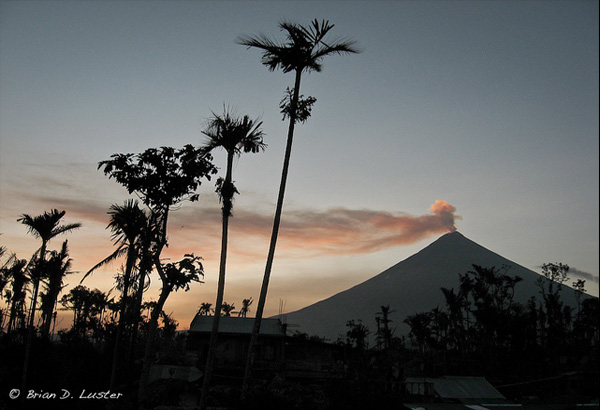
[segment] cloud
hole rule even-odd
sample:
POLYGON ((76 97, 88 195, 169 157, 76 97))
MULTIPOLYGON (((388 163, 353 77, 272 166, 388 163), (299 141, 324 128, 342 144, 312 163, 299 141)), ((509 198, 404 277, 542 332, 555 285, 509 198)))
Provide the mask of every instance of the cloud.
POLYGON ((580 279, 587 280, 598 283, 599 281, 599 277, 587 272, 582 271, 572 267, 569 268, 569 273, 575 276, 580 279))
MULTIPOLYGON (((303 257, 325 255, 337 255, 370 253, 396 246, 411 244, 430 236, 456 230, 454 221, 461 218, 455 214, 456 208, 444 201, 438 200, 429 209, 430 214, 417 216, 365 209, 357 210, 338 207, 322 211, 311 209, 298 209, 284 210, 278 242, 278 255, 282 252, 289 256, 297 255, 300 250, 303 257)), ((231 224, 230 238, 242 238, 250 250, 256 243, 249 242, 247 237, 253 237, 260 242, 267 243, 271 230, 272 216, 265 213, 244 210, 236 212, 231 224)), ((199 221, 206 228, 214 224, 215 216, 213 211, 210 217, 211 223, 203 218, 199 221)))
POLYGON ((333 208, 323 212, 311 210, 293 211, 285 215, 282 222, 281 233, 282 247, 307 250, 314 254, 340 255, 370 253, 396 246, 412 244, 431 235, 455 231, 454 220, 461 218, 453 214, 456 208, 444 201, 436 201, 430 208, 430 214, 417 216, 404 214, 370 210, 355 210, 344 208, 333 208))
MULTIPOLYGON (((461 217, 455 215, 456 209, 445 201, 437 200, 429 209, 429 214, 415 216, 406 214, 364 209, 359 210, 338 207, 325 210, 305 209, 292 209, 284 210, 277 246, 277 255, 282 258, 311 257, 371 253, 397 246, 412 244, 429 236, 455 231, 455 221, 461 217)), ((171 248, 192 251, 202 255, 207 259, 216 257, 220 248, 221 222, 221 210, 209 201, 198 205, 194 204, 172 213, 169 236, 174 242, 171 248)), ((272 227, 272 216, 269 212, 258 210, 234 209, 234 216, 230 221, 229 239, 230 243, 229 257, 250 263, 265 257, 272 227)))

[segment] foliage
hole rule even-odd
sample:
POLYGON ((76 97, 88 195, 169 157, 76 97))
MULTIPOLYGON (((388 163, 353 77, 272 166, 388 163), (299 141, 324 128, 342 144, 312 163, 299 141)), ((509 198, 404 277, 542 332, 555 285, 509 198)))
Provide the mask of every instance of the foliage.
POLYGON ((190 288, 190 282, 196 282, 203 283, 199 277, 204 277, 203 266, 201 262, 202 258, 191 254, 187 254, 179 262, 165 264, 159 271, 163 280, 163 286, 175 291, 182 289, 187 292, 190 288))
POLYGON ((232 180, 232 176, 233 158, 243 153, 256 153, 264 150, 267 146, 263 141, 264 132, 261 130, 262 122, 250 119, 246 114, 242 117, 235 117, 225 106, 223 114, 216 114, 214 113, 202 133, 208 137, 204 145, 201 149, 203 153, 209 153, 218 148, 224 149, 227 154, 227 162, 226 177, 217 179, 216 191, 223 206, 222 210, 224 216, 231 216, 231 211, 233 207, 233 199, 234 195, 239 193, 232 180))
POLYGON ((293 117, 295 122, 306 122, 311 115, 312 111, 312 107, 317 100, 316 98, 309 96, 305 98, 303 95, 299 95, 296 105, 296 111, 294 116, 292 116, 292 102, 294 94, 294 90, 287 87, 286 89, 284 98, 280 102, 279 107, 283 116, 283 120, 293 117))
POLYGON ((238 316, 241 317, 246 317, 250 310, 250 307, 253 302, 253 298, 251 297, 247 299, 243 299, 242 303, 242 307, 238 313, 238 316))
POLYGON ((236 312, 234 312, 235 306, 234 304, 230 304, 226 302, 223 302, 222 304, 221 315, 223 317, 231 317, 231 315, 236 312))
POLYGON ((41 304, 43 325, 42 323, 42 333, 46 335, 50 333, 51 322, 55 315, 55 308, 59 294, 65 286, 63 283, 65 276, 70 273, 72 260, 69 256, 69 251, 67 245, 69 241, 65 240, 60 251, 51 251, 48 260, 44 262, 44 270, 46 270, 47 283, 45 286, 45 292, 41 294, 42 303, 41 304))
POLYGON ((280 30, 285 32, 286 37, 285 41, 281 42, 274 40, 263 34, 256 36, 242 36, 238 38, 238 43, 245 46, 258 48, 263 51, 261 62, 271 71, 280 69, 285 73, 296 71, 321 71, 323 58, 332 54, 339 54, 356 53, 355 41, 335 39, 325 40, 334 25, 325 20, 319 21, 315 19, 307 27, 287 21, 279 23, 280 30))
POLYGON ((565 306, 560 296, 561 286, 567 279, 568 266, 560 264, 549 264, 542 270, 545 274, 538 283, 542 297, 539 301, 534 297, 525 305, 515 302, 514 297, 521 278, 509 276, 506 265, 499 269, 473 265, 473 270, 459 276, 459 290, 441 288, 446 300, 445 308, 410 315, 405 321, 410 327, 410 338, 420 357, 421 367, 419 371, 429 375, 442 374, 476 374, 511 382, 535 378, 577 369, 577 364, 591 360, 598 355, 598 298, 586 298, 581 304, 581 309, 573 316, 574 311, 565 306))
POLYGON ((355 347, 357 350, 362 351, 368 349, 368 336, 370 332, 367 326, 366 326, 359 320, 355 322, 354 320, 350 320, 345 324, 348 328, 346 335, 346 343, 351 346, 355 347))
POLYGON ((23 259, 12 258, 9 262, 2 267, 0 271, 2 276, 8 285, 10 285, 10 290, 6 290, 4 297, 9 306, 9 316, 7 326, 7 334, 16 328, 24 329, 26 317, 25 313, 26 295, 26 287, 29 282, 29 278, 26 272, 27 260, 23 259))
POLYGON ((216 174, 217 170, 211 162, 211 156, 206 154, 201 150, 189 144, 178 150, 171 147, 151 148, 139 154, 113 154, 110 160, 100 161, 98 168, 103 168, 104 174, 112 178, 125 187, 130 194, 137 193, 141 198, 143 203, 154 211, 164 210, 184 200, 196 201, 199 195, 193 192, 201 185, 201 178, 205 177, 210 180, 210 176, 216 174))

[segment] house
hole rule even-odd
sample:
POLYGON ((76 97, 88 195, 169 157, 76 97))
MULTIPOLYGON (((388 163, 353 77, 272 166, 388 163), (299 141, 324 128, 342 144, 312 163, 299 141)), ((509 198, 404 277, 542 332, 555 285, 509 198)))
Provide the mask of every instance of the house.
MULTIPOLYGON (((262 319, 253 369, 254 374, 257 378, 270 379, 276 376, 286 380, 308 381, 342 378, 344 372, 343 349, 339 346, 313 339, 290 336, 286 334, 287 326, 278 319, 262 319)), ((254 321, 254 318, 230 317, 221 317, 219 324, 218 344, 215 360, 214 378, 242 378, 254 321)), ((187 348, 188 354, 196 355, 196 367, 203 369, 207 357, 213 320, 213 316, 197 315, 191 323, 188 333, 187 348)))
MULTIPOLYGON (((239 317, 221 317, 219 324, 218 344, 215 356, 215 367, 213 371, 214 378, 225 377, 234 377, 238 378, 242 376, 247 356, 249 342, 253 327, 254 319, 239 317)), ((272 376, 281 371, 284 361, 284 355, 286 331, 286 326, 279 319, 262 319, 261 327, 257 344, 254 366, 254 371, 266 377, 272 376)), ((214 316, 196 315, 192 321, 188 333, 187 348, 188 354, 195 354, 197 358, 197 367, 203 369, 207 358, 214 316)))

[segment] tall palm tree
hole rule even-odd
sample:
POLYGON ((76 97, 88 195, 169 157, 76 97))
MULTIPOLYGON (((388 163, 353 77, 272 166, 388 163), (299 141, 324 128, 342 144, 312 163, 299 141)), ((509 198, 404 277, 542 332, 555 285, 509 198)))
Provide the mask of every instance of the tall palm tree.
POLYGON ((49 259, 46 264, 47 270, 47 279, 46 292, 42 294, 42 335, 49 336, 51 324, 58 296, 64 286, 63 281, 64 277, 68 274, 73 260, 69 256, 68 246, 67 248, 68 241, 65 240, 60 251, 52 251, 49 259))
POLYGON ((243 36, 238 39, 239 44, 262 50, 262 63, 271 71, 281 69, 284 73, 295 72, 295 80, 288 107, 283 106, 283 112, 289 119, 288 132, 282 174, 268 255, 251 338, 246 366, 243 391, 248 391, 252 362, 265 304, 278 234, 291 152, 295 124, 298 120, 305 121, 308 114, 301 112, 303 103, 299 108, 301 76, 303 72, 315 71, 320 72, 322 68, 321 63, 324 57, 334 54, 347 54, 359 52, 354 46, 355 41, 343 40, 326 41, 326 37, 334 25, 324 20, 320 22, 316 19, 307 27, 286 21, 279 24, 280 29, 286 33, 286 41, 279 42, 264 35, 252 36, 243 36))
MULTIPOLYGON (((47 246, 50 240, 61 234, 70 232, 80 227, 81 223, 74 223, 61 225, 60 223, 66 211, 53 210, 45 212, 41 215, 33 217, 27 214, 22 214, 18 221, 25 225, 33 236, 41 240, 41 246, 32 257, 32 261, 40 265, 44 264, 47 246)), ((33 292, 29 317, 29 327, 25 352, 22 381, 22 391, 26 390, 27 376, 31 347, 33 340, 36 305, 41 277, 36 274, 33 280, 33 292)))
MULTIPOLYGON (((41 247, 33 254, 32 261, 42 264, 45 260, 45 256, 48 242, 55 237, 61 234, 70 232, 80 227, 81 223, 76 223, 60 225, 60 222, 66 212, 54 209, 48 212, 44 212, 44 214, 33 217, 27 214, 23 214, 17 221, 27 226, 29 232, 35 237, 41 239, 41 247)), ((34 286, 29 317, 29 326, 33 328, 35 312, 41 277, 33 277, 33 284, 34 286)))
POLYGON ((263 141, 262 123, 245 116, 241 118, 234 117, 225 107, 222 116, 214 113, 203 133, 208 138, 203 148, 204 153, 208 153, 218 148, 224 149, 227 155, 226 175, 225 179, 219 178, 217 182, 217 189, 222 205, 222 237, 220 263, 217 294, 214 311, 213 321, 202 390, 201 408, 205 408, 213 368, 218 336, 218 330, 223 303, 225 283, 228 240, 228 227, 229 219, 232 214, 233 198, 237 191, 232 180, 233 164, 234 158, 242 153, 256 153, 265 149, 266 145, 263 141))
POLYGON ((123 288, 121 300, 119 306, 119 318, 113 353, 113 360, 109 387, 113 389, 116 382, 117 372, 117 365, 119 362, 120 344, 126 323, 125 312, 128 301, 131 277, 137 261, 141 255, 145 232, 147 231, 148 218, 144 210, 141 209, 138 202, 130 199, 122 205, 113 204, 110 208, 109 212, 110 220, 107 227, 112 233, 111 237, 118 248, 113 253, 101 261, 93 267, 85 274, 80 283, 96 269, 125 254, 126 256, 126 262, 123 280, 123 288))

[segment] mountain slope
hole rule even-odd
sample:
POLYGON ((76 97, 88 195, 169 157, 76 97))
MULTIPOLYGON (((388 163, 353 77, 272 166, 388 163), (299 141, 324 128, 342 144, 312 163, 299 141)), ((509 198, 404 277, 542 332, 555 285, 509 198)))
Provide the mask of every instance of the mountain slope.
MULTIPOLYGON (((348 320, 361 320, 374 333, 376 329, 375 317, 381 306, 389 305, 392 312, 392 328, 396 328, 396 335, 406 334, 410 328, 401 322, 409 315, 445 306, 445 300, 441 291, 441 287, 457 289, 459 284, 458 273, 463 274, 472 269, 473 264, 482 266, 499 268, 505 265, 510 266, 507 275, 520 277, 524 280, 516 286, 515 300, 524 303, 532 296, 540 297, 536 282, 540 275, 513 262, 487 249, 468 239, 458 232, 446 234, 416 254, 387 269, 378 275, 360 284, 314 304, 286 315, 286 319, 291 331, 297 330, 329 339, 333 342, 347 331, 346 324, 348 320)), ((576 306, 575 293, 572 289, 565 286, 562 293, 563 300, 572 306, 576 306)))

